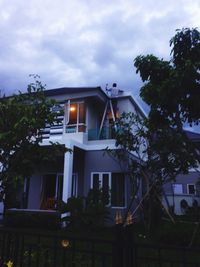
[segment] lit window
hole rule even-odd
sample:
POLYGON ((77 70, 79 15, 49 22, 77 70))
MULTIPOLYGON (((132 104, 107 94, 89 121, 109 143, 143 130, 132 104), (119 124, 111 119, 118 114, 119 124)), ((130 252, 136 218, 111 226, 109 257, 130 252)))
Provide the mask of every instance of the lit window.
POLYGON ((83 102, 79 102, 81 103, 69 103, 68 106, 67 119, 66 132, 68 133, 85 132, 86 127, 85 124, 85 106, 83 102))

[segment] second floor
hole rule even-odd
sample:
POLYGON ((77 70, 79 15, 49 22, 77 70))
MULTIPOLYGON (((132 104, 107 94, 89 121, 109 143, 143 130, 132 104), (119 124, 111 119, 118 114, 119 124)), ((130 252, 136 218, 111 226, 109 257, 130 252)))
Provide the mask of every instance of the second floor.
POLYGON ((42 129, 43 140, 52 141, 67 140, 75 140, 81 143, 98 142, 104 140, 114 140, 114 135, 113 126, 118 117, 124 112, 136 112, 142 116, 145 116, 142 110, 138 105, 130 94, 116 88, 112 88, 108 91, 104 91, 99 87, 79 87, 75 88, 61 88, 49 90, 46 90, 45 93, 48 98, 54 98, 59 103, 59 107, 55 107, 56 111, 61 112, 61 114, 58 118, 58 122, 53 125, 47 125, 45 129, 42 129))

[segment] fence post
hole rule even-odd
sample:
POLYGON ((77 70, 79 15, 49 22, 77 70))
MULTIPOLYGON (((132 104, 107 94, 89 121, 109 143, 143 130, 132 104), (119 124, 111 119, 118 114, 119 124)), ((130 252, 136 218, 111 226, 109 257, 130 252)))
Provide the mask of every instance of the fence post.
POLYGON ((133 222, 133 216, 131 212, 128 212, 127 218, 126 221, 126 225, 124 233, 125 237, 124 236, 125 240, 125 266, 128 267, 135 267, 137 262, 135 253, 134 242, 133 222))
POLYGON ((13 252, 14 250, 13 257, 14 257, 13 260, 13 265, 16 266, 17 266, 18 262, 18 257, 20 248, 19 245, 19 234, 17 233, 13 233, 13 240, 14 238, 13 243, 13 252))
POLYGON ((125 267, 123 263, 124 259, 123 255, 124 253, 124 246, 123 248, 124 243, 123 228, 121 224, 117 224, 115 227, 115 237, 113 249, 112 256, 112 267, 125 267))
POLYGON ((125 257, 126 267, 133 267, 135 266, 134 261, 135 261, 134 256, 134 247, 133 230, 133 224, 132 224, 125 226, 124 236, 125 234, 124 250, 125 248, 125 257))

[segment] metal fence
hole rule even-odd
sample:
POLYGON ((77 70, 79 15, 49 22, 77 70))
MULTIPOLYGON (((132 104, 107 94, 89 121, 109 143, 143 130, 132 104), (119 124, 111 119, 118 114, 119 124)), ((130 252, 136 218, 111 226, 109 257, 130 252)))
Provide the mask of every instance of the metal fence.
POLYGON ((105 240, 90 238, 91 237, 85 238, 75 237, 65 233, 60 232, 46 232, 37 231, 19 230, 6 228, 2 228, 0 231, 0 266, 7 266, 6 264, 10 261, 13 267, 63 267, 67 266, 80 267, 78 266, 85 267, 96 266, 103 267, 112 266, 112 254, 113 242, 109 240, 105 240))
POLYGON ((0 267, 6 266, 19 267, 200 267, 200 249, 160 246, 156 246, 144 244, 135 244, 131 227, 123 228, 117 227, 112 239, 107 239, 93 238, 89 236, 89 232, 83 237, 73 235, 66 232, 58 231, 35 231, 6 228, 1 227, 0 230, 0 267))

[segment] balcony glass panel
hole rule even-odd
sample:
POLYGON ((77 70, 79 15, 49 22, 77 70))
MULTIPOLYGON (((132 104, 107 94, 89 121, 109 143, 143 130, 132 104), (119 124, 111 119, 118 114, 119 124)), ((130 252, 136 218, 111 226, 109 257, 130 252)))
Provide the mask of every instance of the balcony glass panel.
POLYGON ((99 128, 91 129, 88 130, 88 140, 99 140, 112 139, 114 138, 114 134, 112 128, 110 127, 103 127, 101 131, 100 137, 99 134, 99 128))

